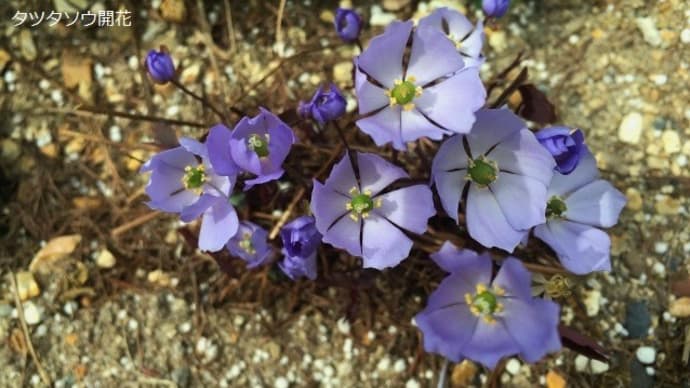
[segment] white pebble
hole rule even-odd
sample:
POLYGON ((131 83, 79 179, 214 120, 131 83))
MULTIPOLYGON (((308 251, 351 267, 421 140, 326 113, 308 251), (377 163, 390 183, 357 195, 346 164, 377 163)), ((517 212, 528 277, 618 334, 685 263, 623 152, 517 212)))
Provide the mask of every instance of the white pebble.
POLYGON ((37 324, 41 321, 42 317, 42 309, 32 302, 30 301, 23 304, 25 322, 29 325, 33 325, 37 324))
POLYGON ((657 27, 654 19, 649 17, 640 17, 636 19, 637 27, 642 33, 644 40, 648 43, 653 46, 658 46, 662 44, 662 39, 659 31, 657 27))
POLYGON ((648 376, 653 376, 655 375, 655 371, 653 367, 646 367, 645 370, 648 376))
POLYGON ((413 377, 406 381, 405 388, 421 388, 421 386, 419 382, 415 379, 413 377))
POLYGON ((391 362, 388 356, 386 356, 380 360, 377 365, 377 369, 382 372, 383 372, 387 371, 390 367, 391 362))
POLYGON ((659 262, 655 262, 652 268, 654 272, 655 273, 661 277, 664 277, 665 275, 665 267, 663 264, 659 262))
POLYGON ((666 74, 655 74, 650 77, 655 84, 660 86, 666 84, 668 77, 666 74))
POLYGON ((274 387, 277 388, 288 388, 289 386, 289 381, 284 377, 280 376, 275 380, 274 387))
POLYGON ((405 360, 401 359, 398 359, 394 364, 393 368, 396 373, 402 373, 406 368, 406 364, 405 360))
POLYGON ((16 76, 15 72, 11 70, 7 70, 4 75, 4 81, 8 84, 13 84, 16 80, 16 76))
POLYGON ((663 242, 656 242, 654 246, 654 249, 657 254, 664 254, 668 249, 668 244, 669 243, 661 241, 663 242))
POLYGON ((517 359, 513 358, 512 358, 510 359, 509 359, 506 365, 506 370, 512 375, 516 375, 518 374, 520 370, 521 364, 517 359))
POLYGON ((574 45, 578 43, 580 39, 578 35, 574 34, 572 36, 571 34, 568 40, 570 44, 574 45))
POLYGON ((640 346, 636 352, 636 356, 639 361, 644 364, 653 364, 655 360, 656 356, 656 351, 653 347, 645 346, 640 346))
POLYGON ((680 39, 682 43, 689 44, 690 42, 690 28, 687 28, 683 29, 680 35, 680 39))
POLYGON ((575 359, 575 363, 576 371, 580 372, 584 372, 586 370, 588 363, 589 359, 586 356, 582 355, 577 355, 575 359))
POLYGON ((63 102, 63 98, 62 94, 60 90, 59 90, 56 89, 51 92, 51 98, 54 102, 58 104, 62 104, 63 102))
POLYGON ((350 333, 350 325, 346 318, 342 317, 344 318, 340 318, 337 322, 337 328, 339 332, 346 335, 350 333))
POLYGON ((609 365, 606 363, 596 360, 592 359, 591 362, 590 366, 593 374, 600 374, 605 372, 609 370, 609 365))
POLYGON ((122 137, 121 130, 119 126, 114 125, 110 127, 109 132, 109 137, 111 141, 116 142, 120 142, 122 141, 122 137))
POLYGON ((618 134, 619 139, 624 142, 632 144, 637 144, 641 137, 643 129, 643 118, 641 114, 637 112, 631 112, 624 117, 619 127, 618 134))

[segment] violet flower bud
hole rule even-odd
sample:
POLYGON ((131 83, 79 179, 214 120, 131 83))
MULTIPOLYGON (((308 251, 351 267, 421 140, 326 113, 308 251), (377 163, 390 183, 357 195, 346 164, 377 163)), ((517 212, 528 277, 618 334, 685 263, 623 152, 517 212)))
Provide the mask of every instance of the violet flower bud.
POLYGON ((355 42, 358 38, 362 27, 362 19, 355 11, 350 9, 338 8, 336 12, 334 23, 336 31, 342 40, 349 43, 355 42))
POLYGON ((322 86, 317 90, 310 102, 306 103, 301 102, 298 109, 301 116, 306 118, 310 117, 317 121, 319 124, 323 125, 327 122, 335 120, 342 116, 345 112, 347 103, 339 89, 332 83, 329 91, 324 92, 322 86))
POLYGON ((303 276, 313 280, 315 279, 317 274, 316 263, 316 257, 317 249, 321 242, 322 236, 318 231, 315 225, 314 217, 310 216, 302 216, 294 220, 283 227, 280 233, 281 238, 283 242, 283 250, 284 258, 278 265, 284 273, 293 280, 303 276))
POLYGON ((571 133, 570 129, 566 127, 549 127, 541 130, 536 133, 536 137, 543 147, 547 149, 554 158, 557 164, 555 170, 562 174, 566 175, 572 172, 577 166, 581 157, 584 152, 584 136, 581 130, 578 129, 571 133))
POLYGON ((503 16, 507 11, 510 4, 510 0, 482 0, 482 8, 484 12, 487 17, 499 18, 503 16))
POLYGON ((154 82, 161 84, 164 84, 174 79, 175 75, 176 75, 174 63, 170 54, 163 50, 158 51, 154 50, 150 50, 147 55, 145 63, 146 63, 147 72, 154 82))

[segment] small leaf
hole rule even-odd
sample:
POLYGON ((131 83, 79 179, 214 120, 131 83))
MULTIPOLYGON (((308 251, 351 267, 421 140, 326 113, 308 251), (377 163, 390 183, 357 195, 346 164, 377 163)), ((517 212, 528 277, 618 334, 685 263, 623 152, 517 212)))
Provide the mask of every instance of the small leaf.
POLYGON ((545 94, 532 84, 519 85, 518 90, 522 97, 522 103, 518 109, 517 114, 526 119, 543 125, 545 124, 554 123, 557 119, 554 106, 548 99, 545 94))
POLYGON ((592 359, 595 359, 607 363, 609 362, 608 352, 594 340, 572 328, 561 324, 558 329, 563 345, 575 351, 592 359))

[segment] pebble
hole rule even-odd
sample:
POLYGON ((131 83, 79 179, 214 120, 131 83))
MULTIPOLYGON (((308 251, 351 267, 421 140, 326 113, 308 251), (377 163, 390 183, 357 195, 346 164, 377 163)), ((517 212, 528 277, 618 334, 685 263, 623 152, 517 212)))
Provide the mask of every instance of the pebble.
POLYGON ((23 304, 24 316, 25 320, 28 325, 35 325, 39 323, 42 319, 43 309, 38 307, 37 305, 30 301, 23 304))
POLYGON ((419 382, 415 379, 413 378, 408 379, 405 384, 405 388, 421 388, 421 386, 419 382))
POLYGON ((274 386, 276 388, 288 388, 289 386, 289 381, 284 377, 281 376, 275 379, 274 386))
POLYGON ((37 296, 40 295, 40 289, 32 273, 28 271, 21 271, 16 274, 17 286, 17 292, 21 300, 24 301, 37 296))
POLYGON ((668 77, 666 74, 655 74, 649 77, 651 78, 651 79, 656 85, 661 86, 667 83, 668 77))
POLYGON ((672 316, 680 318, 690 317, 690 297, 682 297, 677 299, 670 303, 669 307, 669 311, 672 316))
POLYGON ((645 366, 635 359, 632 359, 630 366, 631 388, 651 388, 655 386, 654 378, 647 373, 645 366))
POLYGON ((619 139, 624 142, 631 144, 637 144, 641 138, 643 127, 643 118, 641 114, 637 112, 631 112, 624 117, 619 127, 618 134, 619 139))
POLYGON ((335 82, 342 84, 347 84, 351 82, 352 78, 353 65, 352 61, 346 61, 335 64, 333 68, 333 77, 335 82))
POLYGON ((646 301, 640 301, 632 301, 627 304, 626 308, 625 327, 628 332, 630 338, 643 338, 647 336, 649 328, 651 325, 651 320, 646 301))
POLYGON ((590 365, 591 370, 593 374, 600 374, 605 372, 609 370, 609 365, 608 363, 600 362, 602 361, 592 359, 590 365))
POLYGON ((510 359, 509 359, 506 365, 506 370, 512 375, 516 375, 518 374, 520 370, 521 364, 517 359, 513 358, 512 358, 510 359))
POLYGON ((586 308, 588 317, 594 317, 599 313, 601 300, 601 292, 597 290, 591 290, 586 292, 586 295, 584 301, 586 308))
POLYGON ((96 258, 96 262, 97 266, 101 268, 108 269, 114 267, 116 263, 116 260, 114 256, 110 251, 106 249, 102 249, 98 254, 96 258))
POLYGON ((690 44, 690 28, 686 28, 682 30, 680 34, 680 41, 686 44, 690 44))
POLYGON ((394 364, 393 368, 396 373, 402 373, 404 370, 405 372, 406 364, 405 360, 401 359, 398 359, 394 364))
POLYGON ((120 142, 122 141, 122 137, 121 128, 118 126, 114 125, 109 128, 109 137, 111 141, 116 142, 120 142))
POLYGON ((369 22, 370 26, 386 26, 397 19, 396 15, 391 13, 385 13, 379 5, 373 5, 371 8, 371 14, 369 22))
POLYGON ((649 17, 639 17, 635 19, 638 28, 642 33, 644 40, 651 45, 656 47, 661 45, 662 41, 661 35, 659 31, 656 26, 656 23, 654 19, 649 17))
POLYGON ((337 328, 339 332, 346 335, 350 333, 350 325, 346 318, 340 318, 337 322, 337 328))
POLYGON ((17 142, 11 139, 7 138, 2 140, 0 144, 0 154, 2 158, 10 162, 15 160, 21 155, 21 150, 17 142))
POLYGON ((582 355, 577 355, 574 361, 575 365, 576 371, 580 372, 584 372, 586 370, 589 360, 586 356, 582 355))
POLYGON ((636 353, 636 357, 641 363, 646 364, 653 364, 655 360, 656 356, 656 352, 655 348, 648 346, 642 346, 637 349, 636 353))
POLYGON ((663 132, 662 139, 664 150, 667 154, 678 153, 681 149, 681 143, 680 138, 677 132, 673 130, 667 130, 663 132))

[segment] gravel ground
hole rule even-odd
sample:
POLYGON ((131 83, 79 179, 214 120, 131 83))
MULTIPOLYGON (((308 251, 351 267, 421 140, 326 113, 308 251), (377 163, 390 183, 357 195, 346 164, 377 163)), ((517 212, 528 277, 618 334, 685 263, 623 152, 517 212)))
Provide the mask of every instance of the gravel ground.
MULTIPOLYGON (((178 25, 166 5, 176 1, 156 1, 134 27, 84 31, 66 28, 2 29, 8 43, 0 47, 1 185, 0 257, 3 295, 0 301, 0 336, 8 344, 0 349, 0 387, 44 386, 23 335, 7 273, 29 271, 33 256, 54 236, 80 234, 65 254, 48 255, 33 276, 21 277, 24 315, 37 357, 55 386, 213 386, 403 386, 407 387, 434 386, 441 370, 441 357, 420 354, 418 335, 409 318, 423 307, 426 293, 416 289, 390 297, 380 296, 394 284, 388 277, 374 280, 375 293, 356 296, 361 318, 348 322, 348 303, 334 303, 356 298, 345 289, 276 280, 271 270, 246 276, 240 267, 234 277, 220 274, 211 258, 189 250, 173 229, 179 226, 168 217, 148 215, 136 170, 152 149, 141 142, 150 139, 150 123, 92 114, 74 114, 73 108, 79 103, 203 123, 212 118, 198 106, 170 87, 147 88, 136 53, 164 42, 182 62, 181 82, 200 93, 253 106, 270 93, 272 106, 293 106, 323 80, 333 79, 342 85, 349 83, 351 46, 323 50, 325 64, 311 58, 278 70, 259 91, 217 86, 217 73, 242 86, 257 83, 281 60, 274 51, 297 52, 301 46, 335 43, 327 21, 333 5, 287 4, 284 26, 285 47, 273 46, 276 7, 233 7, 236 43, 217 25, 224 7, 210 7, 209 22, 178 25), (225 43, 208 50, 208 35, 225 43), (264 285, 276 281, 285 292, 264 285)), ((618 226, 612 229, 612 273, 573 279, 572 295, 564 299, 563 320, 596 339, 612 354, 609 363, 599 363, 567 349, 531 367, 511 358, 496 380, 507 387, 568 386, 690 387, 687 361, 683 359, 690 305, 688 202, 690 142, 690 3, 682 1, 559 1, 517 3, 509 17, 488 28, 486 80, 525 50, 530 77, 556 104, 560 122, 583 129, 606 177, 629 197, 618 226)), ((383 1, 383 7, 367 2, 356 3, 377 30, 394 16, 411 16, 415 11, 408 1, 383 1)), ((450 366, 450 384, 455 386, 488 384, 489 373, 470 363, 450 366)), ((11 0, 0 7, 5 16, 27 6, 11 0)), ((199 135, 203 131, 190 126, 177 126, 184 134, 199 135)), ((114 4, 98 2, 102 8, 115 9, 114 4)), ((419 2, 420 13, 432 6, 419 2)))

